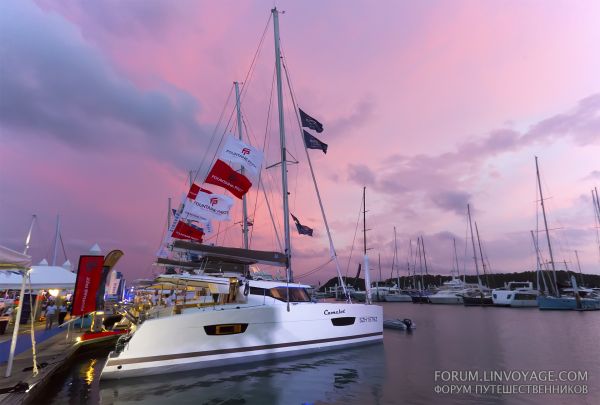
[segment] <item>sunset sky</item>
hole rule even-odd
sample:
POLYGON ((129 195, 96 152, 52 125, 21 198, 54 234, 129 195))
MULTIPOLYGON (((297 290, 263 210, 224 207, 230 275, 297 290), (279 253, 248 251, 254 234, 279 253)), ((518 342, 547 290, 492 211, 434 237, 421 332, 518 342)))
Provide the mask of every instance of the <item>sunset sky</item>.
MULTIPOLYGON (((470 203, 493 272, 533 270, 536 262, 530 232, 536 227, 536 188, 534 155, 539 158, 556 260, 577 269, 574 251, 578 250, 583 272, 600 274, 600 258, 590 189, 600 186, 600 3, 596 1, 279 1, 282 47, 296 97, 301 108, 323 123, 326 130, 317 137, 329 145, 328 152, 310 151, 344 273, 357 226, 363 186, 367 186, 368 243, 373 264, 380 253, 384 277, 388 277, 393 250, 393 226, 397 228, 400 269, 405 274, 408 242, 423 234, 431 272, 449 274, 453 259, 452 238, 457 240, 461 272, 465 255, 466 203, 470 203)), ((117 267, 129 280, 151 277, 161 270, 152 265, 165 231, 168 197, 178 202, 187 190, 188 171, 200 168, 200 178, 206 173, 220 136, 233 128, 218 122, 225 105, 225 122, 234 106, 229 96, 233 81, 244 81, 269 18, 272 1, 125 1, 32 2, 5 0, 0 6, 0 244, 21 251, 33 212, 38 216, 30 252, 34 260, 51 259, 56 215, 60 213, 66 254, 73 263, 96 242, 105 252, 118 248, 126 253, 117 267)), ((286 115, 290 153, 301 162, 289 170, 291 212, 316 231, 313 239, 293 232, 294 273, 299 276, 327 262, 330 250, 286 89, 286 115)), ((252 76, 247 80, 242 105, 251 143, 260 148, 267 134, 266 164, 277 163, 278 134, 275 112, 267 119, 274 65, 272 25, 268 27, 252 76)), ((253 189, 248 198, 254 221, 252 247, 278 250, 262 193, 253 189)), ((274 211, 281 216, 279 169, 270 169, 265 177, 274 211)), ((217 244, 241 247, 239 225, 223 222, 217 244)), ((329 279, 336 271, 331 263, 301 281, 313 283, 329 279)), ((363 241, 358 233, 348 274, 354 276, 363 241)), ((469 248, 465 268, 470 275, 474 272, 469 248)), ((239 221, 239 203, 236 198, 235 221, 239 221)))

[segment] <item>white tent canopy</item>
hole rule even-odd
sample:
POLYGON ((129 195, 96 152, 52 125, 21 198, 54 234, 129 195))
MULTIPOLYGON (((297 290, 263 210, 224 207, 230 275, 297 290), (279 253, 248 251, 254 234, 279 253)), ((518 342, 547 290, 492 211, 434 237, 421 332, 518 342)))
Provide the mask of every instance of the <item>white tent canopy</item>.
POLYGON ((27 269, 31 264, 31 257, 0 245, 0 270, 15 269, 27 269))
MULTIPOLYGON (((73 289, 76 281, 76 274, 58 266, 32 266, 30 271, 31 289, 73 289)), ((17 271, 0 271, 0 289, 21 289, 22 277, 21 272, 17 271)), ((29 288, 29 283, 26 283, 26 288, 29 288)))

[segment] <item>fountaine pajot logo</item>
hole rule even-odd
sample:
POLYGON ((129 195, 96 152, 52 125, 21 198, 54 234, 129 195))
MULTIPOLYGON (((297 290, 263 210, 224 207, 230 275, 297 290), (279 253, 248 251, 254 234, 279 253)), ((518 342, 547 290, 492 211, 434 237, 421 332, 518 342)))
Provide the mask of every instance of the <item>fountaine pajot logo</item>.
POLYGON ((218 202, 218 198, 214 197, 210 199, 210 204, 213 206, 217 204, 218 202))
POLYGON ((242 154, 245 155, 249 155, 250 153, 250 149, 246 148, 243 148, 242 150, 242 154))

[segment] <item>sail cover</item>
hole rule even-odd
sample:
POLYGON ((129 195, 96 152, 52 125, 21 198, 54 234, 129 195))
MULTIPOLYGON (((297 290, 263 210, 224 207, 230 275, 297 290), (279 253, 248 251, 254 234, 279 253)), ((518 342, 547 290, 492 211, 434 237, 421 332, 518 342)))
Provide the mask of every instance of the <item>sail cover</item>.
POLYGON ((173 248, 198 252, 209 256, 222 258, 240 262, 249 261, 262 264, 283 267, 287 266, 287 258, 285 254, 277 252, 250 250, 238 248, 211 246, 192 242, 178 240, 173 243, 173 248))

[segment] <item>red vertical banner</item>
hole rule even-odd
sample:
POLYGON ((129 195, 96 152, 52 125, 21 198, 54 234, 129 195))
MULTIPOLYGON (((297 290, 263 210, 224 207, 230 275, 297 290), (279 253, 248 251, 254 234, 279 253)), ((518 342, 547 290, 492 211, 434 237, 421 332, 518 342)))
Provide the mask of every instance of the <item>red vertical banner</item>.
POLYGON ((80 257, 71 315, 76 316, 81 316, 96 311, 96 294, 100 285, 104 260, 103 256, 82 255, 80 257))

